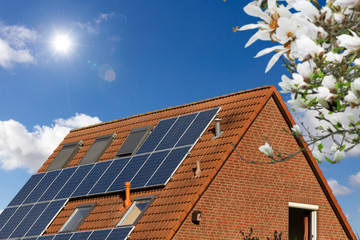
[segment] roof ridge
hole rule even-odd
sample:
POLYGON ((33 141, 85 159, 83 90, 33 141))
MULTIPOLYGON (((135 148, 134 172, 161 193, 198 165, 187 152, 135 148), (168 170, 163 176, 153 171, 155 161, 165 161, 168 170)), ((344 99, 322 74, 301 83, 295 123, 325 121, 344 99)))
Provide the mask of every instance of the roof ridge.
POLYGON ((200 104, 206 102, 212 101, 223 98, 230 97, 235 95, 242 94, 250 92, 257 91, 265 89, 272 88, 275 90, 275 87, 272 85, 265 85, 265 86, 253 88, 251 89, 243 90, 236 92, 210 98, 194 102, 189 103, 161 109, 155 110, 148 112, 138 114, 131 116, 126 117, 113 120, 100 123, 92 125, 79 128, 73 129, 69 132, 74 132, 99 126, 104 125, 110 124, 116 122, 124 121, 133 118, 135 118, 144 116, 157 113, 175 109, 186 107, 193 105, 200 104))

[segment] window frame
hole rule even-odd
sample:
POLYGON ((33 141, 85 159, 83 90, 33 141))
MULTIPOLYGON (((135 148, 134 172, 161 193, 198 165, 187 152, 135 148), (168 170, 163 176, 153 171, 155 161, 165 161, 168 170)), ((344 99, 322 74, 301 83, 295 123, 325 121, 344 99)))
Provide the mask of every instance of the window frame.
POLYGON ((73 232, 77 231, 79 227, 83 224, 86 219, 90 214, 96 206, 96 203, 87 203, 85 204, 81 204, 77 205, 75 209, 66 221, 62 226, 58 232, 59 233, 66 233, 73 232), (62 231, 63 227, 64 229, 66 225, 70 223, 70 222, 77 210, 81 208, 86 208, 84 207, 89 207, 89 208, 85 214, 84 214, 82 218, 72 229, 73 230, 62 231))
MULTIPOLYGON (((310 212, 310 221, 311 221, 310 225, 311 225, 310 233, 312 237, 308 240, 317 240, 317 211, 319 210, 319 206, 318 205, 299 203, 293 202, 289 202, 288 206, 289 208, 289 219, 290 217, 290 208, 294 208, 306 210, 310 212)), ((290 223, 289 225, 289 231, 290 229, 290 223)))
MULTIPOLYGON (((105 135, 103 136, 97 137, 78 164, 78 165, 82 165, 91 164, 98 162, 98 161, 105 152, 113 142, 117 136, 116 132, 112 134, 105 135), (97 141, 105 140, 108 139, 108 141, 103 149, 98 153, 94 162, 83 162, 83 160, 90 154, 96 155, 92 152, 91 152, 97 141)), ((91 160, 91 157, 90 158, 91 160)))
POLYGON ((68 165, 83 146, 83 141, 81 140, 79 141, 73 142, 65 144, 63 146, 61 149, 53 159, 52 161, 47 168, 46 171, 52 171, 64 168, 68 166, 68 165), (71 153, 70 154, 67 158, 63 159, 62 158, 58 159, 61 155, 60 155, 63 150, 66 150, 66 148, 73 148, 71 153), (62 167, 55 167, 57 162, 61 161, 62 160, 63 160, 61 166, 62 167))
POLYGON ((150 195, 152 196, 144 196, 135 198, 131 205, 130 206, 126 211, 119 221, 116 225, 116 227, 120 228, 123 227, 136 226, 137 224, 140 220, 147 210, 151 205, 154 201, 156 197, 155 195, 150 195), (123 225, 120 224, 123 222, 124 222, 131 212, 134 207, 136 203, 136 201, 146 201, 144 200, 148 200, 147 204, 141 212, 137 217, 135 221, 131 224, 123 225))

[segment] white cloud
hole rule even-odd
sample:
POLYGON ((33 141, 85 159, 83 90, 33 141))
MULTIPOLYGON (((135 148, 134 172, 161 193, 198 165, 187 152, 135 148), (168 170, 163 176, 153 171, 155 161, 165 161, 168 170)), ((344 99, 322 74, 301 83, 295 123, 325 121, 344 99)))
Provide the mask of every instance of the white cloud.
POLYGON ((74 25, 80 28, 85 30, 89 33, 94 34, 98 34, 99 32, 99 27, 101 23, 107 21, 115 16, 115 13, 111 12, 112 13, 102 13, 100 14, 95 18, 91 21, 89 21, 85 23, 80 22, 74 23, 74 25))
POLYGON ((23 26, 15 25, 10 26, 4 24, 0 22, 0 66, 5 67, 3 68, 8 68, 12 67, 14 63, 34 63, 35 61, 34 57, 32 56, 28 47, 27 46, 28 42, 36 41, 37 37, 37 32, 33 30, 27 28, 23 26))
POLYGON ((338 196, 343 195, 347 195, 352 193, 352 190, 345 186, 339 184, 337 180, 331 179, 329 179, 328 182, 334 194, 334 195, 338 196))
POLYGON ((349 181, 351 185, 360 187, 360 170, 357 174, 353 175, 352 174, 349 178, 349 181))
POLYGON ((55 123, 50 126, 43 126, 35 125, 32 131, 28 131, 24 125, 14 120, 0 121, 0 167, 6 170, 12 170, 18 168, 24 168, 31 172, 36 171, 49 156, 69 132, 71 129, 94 124, 101 122, 98 117, 92 117, 85 114, 76 114, 75 116, 65 119, 60 118, 53 121, 55 123))

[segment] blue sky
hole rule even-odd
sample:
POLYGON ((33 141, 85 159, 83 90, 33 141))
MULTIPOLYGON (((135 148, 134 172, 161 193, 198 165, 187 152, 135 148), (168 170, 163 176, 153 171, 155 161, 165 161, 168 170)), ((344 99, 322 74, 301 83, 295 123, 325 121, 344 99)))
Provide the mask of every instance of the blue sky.
MULTIPOLYGON (((257 43, 247 49, 243 47, 254 31, 232 33, 232 27, 257 21, 243 13, 244 1, 200 0, 170 1, 166 0, 148 1, 143 0, 133 1, 8 1, 0 0, 0 183, 0 209, 4 209, 10 201, 30 176, 29 171, 36 169, 52 152, 69 129, 103 121, 108 121, 145 112, 200 100, 265 85, 274 85, 279 89, 277 84, 285 70, 279 61, 268 74, 263 73, 270 57, 253 58, 258 51, 271 44, 257 43), (73 44, 67 52, 56 51, 52 42, 56 33, 67 34, 73 44)), ((360 172, 359 155, 354 155, 336 165, 320 164, 355 232, 360 233, 360 190, 360 172)))

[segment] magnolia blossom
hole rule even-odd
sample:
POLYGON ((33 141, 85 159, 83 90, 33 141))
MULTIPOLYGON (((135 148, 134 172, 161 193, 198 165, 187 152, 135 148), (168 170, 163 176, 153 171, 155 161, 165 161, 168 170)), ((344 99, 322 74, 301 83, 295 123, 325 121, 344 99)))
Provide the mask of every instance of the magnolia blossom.
POLYGON ((264 143, 266 144, 260 147, 259 148, 260 151, 267 155, 267 156, 272 158, 273 156, 273 150, 271 146, 267 143, 264 143))
POLYGON ((356 59, 355 61, 354 59, 354 64, 359 67, 360 67, 360 59, 356 59))
POLYGON ((305 61, 307 62, 299 63, 297 66, 297 72, 305 79, 309 79, 311 75, 313 68, 312 63, 311 65, 310 61, 305 61))
POLYGON ((351 8, 355 7, 355 6, 358 2, 358 0, 335 0, 334 5, 337 5, 342 7, 343 8, 351 8))
POLYGON ((346 114, 347 118, 348 118, 349 122, 354 124, 355 122, 355 117, 353 113, 350 112, 346 114))
POLYGON ((325 87, 319 87, 318 90, 317 99, 320 104, 327 109, 329 109, 329 105, 328 103, 332 101, 336 96, 335 94, 330 93, 329 89, 325 87))
POLYGON ((331 52, 329 52, 325 54, 326 58, 326 60, 332 62, 336 62, 338 63, 342 61, 343 60, 343 56, 342 55, 331 52))
POLYGON ((358 96, 360 96, 360 78, 358 78, 354 80, 351 84, 351 88, 352 92, 358 96))
POLYGON ((322 161, 322 157, 323 157, 321 152, 318 150, 313 150, 312 152, 313 156, 317 161, 321 163, 322 161))
POLYGON ((325 76, 322 82, 322 85, 327 88, 331 91, 335 90, 336 79, 331 75, 329 76, 325 76))
POLYGON ((311 57, 313 58, 321 53, 325 51, 322 47, 318 45, 311 39, 307 36, 305 35, 301 35, 296 41, 296 45, 297 57, 302 61, 311 57))
POLYGON ((302 132, 299 126, 298 125, 294 125, 291 129, 293 133, 294 132, 296 135, 301 136, 302 134, 302 132))
POLYGON ((295 108, 305 108, 306 110, 307 106, 307 105, 305 101, 300 97, 295 98, 295 96, 294 95, 290 96, 293 98, 287 102, 292 105, 295 108))
POLYGON ((354 108, 355 107, 360 105, 360 102, 356 95, 351 91, 349 91, 347 95, 344 98, 344 100, 354 108))
POLYGON ((352 34, 352 36, 345 34, 343 34, 337 37, 337 38, 339 42, 339 46, 344 47, 348 50, 343 53, 345 56, 348 55, 351 51, 355 51, 359 49, 360 49, 360 39, 354 31, 349 30, 352 34))
POLYGON ((334 155, 334 157, 333 162, 336 163, 340 161, 345 158, 346 155, 345 155, 344 151, 337 150, 334 155))

